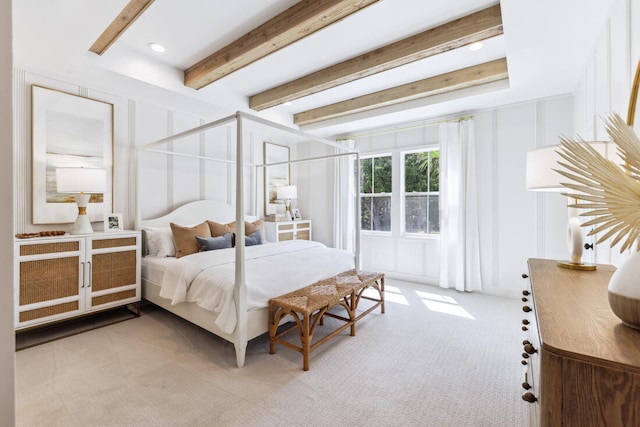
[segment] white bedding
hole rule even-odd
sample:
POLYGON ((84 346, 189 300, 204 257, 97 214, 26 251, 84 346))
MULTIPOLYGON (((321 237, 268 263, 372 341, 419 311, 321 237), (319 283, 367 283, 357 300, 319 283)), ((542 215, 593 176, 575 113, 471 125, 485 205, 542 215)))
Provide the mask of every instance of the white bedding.
MULTIPOLYGON (((247 309, 252 310, 267 307, 270 298, 295 290, 323 279, 354 268, 354 253, 342 250, 329 248, 318 242, 302 240, 245 247, 245 280, 247 287, 247 309)), ((237 320, 233 295, 235 276, 235 248, 195 253, 178 259, 172 259, 167 265, 162 281, 160 296, 171 300, 172 306, 186 301, 195 303, 201 307, 217 314, 215 322, 224 332, 231 333, 235 328, 237 320)))

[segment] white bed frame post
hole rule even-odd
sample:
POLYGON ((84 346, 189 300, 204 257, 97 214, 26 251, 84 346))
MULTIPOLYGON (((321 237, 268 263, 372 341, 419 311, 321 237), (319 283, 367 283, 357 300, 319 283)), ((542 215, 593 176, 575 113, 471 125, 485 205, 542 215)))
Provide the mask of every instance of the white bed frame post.
MULTIPOLYGON (((244 367, 248 340, 247 325, 247 305, 245 276, 244 259, 245 243, 244 238, 240 238, 236 237, 234 298, 236 306, 237 320, 234 343, 236 353, 237 367, 240 368, 244 367)), ((237 121, 236 152, 236 221, 236 236, 244 236, 245 232, 244 221, 244 206, 243 167, 244 163, 243 144, 243 118, 240 112, 236 112, 237 121)))

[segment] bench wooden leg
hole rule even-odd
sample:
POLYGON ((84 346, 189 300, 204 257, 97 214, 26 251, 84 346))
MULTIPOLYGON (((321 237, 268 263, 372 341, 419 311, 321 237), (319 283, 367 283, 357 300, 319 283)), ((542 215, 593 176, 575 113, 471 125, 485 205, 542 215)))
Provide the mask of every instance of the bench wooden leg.
POLYGON ((350 334, 351 336, 355 336, 356 332, 355 328, 356 326, 356 321, 355 321, 357 305, 356 293, 355 289, 351 294, 349 304, 349 316, 351 324, 350 330, 350 334))
POLYGON ((271 302, 269 305, 269 334, 270 354, 275 354, 276 350, 275 349, 275 338, 277 331, 277 326, 275 319, 274 313, 275 309, 273 304, 271 302))
POLYGON ((309 370, 309 358, 311 339, 312 337, 310 333, 310 315, 304 315, 301 334, 301 339, 303 359, 303 370, 305 371, 309 370))

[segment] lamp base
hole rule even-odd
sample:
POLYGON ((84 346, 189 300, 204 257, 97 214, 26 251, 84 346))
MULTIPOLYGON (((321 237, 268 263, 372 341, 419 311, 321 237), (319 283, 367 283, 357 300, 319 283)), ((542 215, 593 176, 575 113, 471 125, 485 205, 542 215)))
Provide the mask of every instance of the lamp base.
POLYGON ((557 261, 556 266, 563 268, 584 271, 592 271, 596 270, 596 264, 586 263, 577 263, 569 261, 557 261))
POLYGON ((78 214, 76 219, 70 232, 70 234, 90 234, 94 232, 89 219, 86 213, 86 207, 90 198, 90 194, 81 193, 75 195, 75 199, 78 207, 78 214))

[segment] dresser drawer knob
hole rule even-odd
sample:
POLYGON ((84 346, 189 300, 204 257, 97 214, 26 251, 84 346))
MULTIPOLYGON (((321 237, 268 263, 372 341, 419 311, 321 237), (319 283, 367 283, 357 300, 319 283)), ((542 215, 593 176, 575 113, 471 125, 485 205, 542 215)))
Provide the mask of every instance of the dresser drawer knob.
POLYGON ((528 343, 524 345, 524 349, 527 354, 531 355, 537 352, 537 350, 529 343, 528 343))
POLYGON ((531 293, 527 290, 523 290, 522 294, 525 296, 531 295, 529 294, 531 293))
POLYGON ((529 277, 527 274, 523 273, 522 276, 523 279, 525 279, 529 277))
POLYGON ((522 353, 522 357, 525 359, 529 358, 530 357, 528 353, 527 355, 526 351, 525 353, 522 353))
POLYGON ((528 302, 528 298, 524 297, 522 297, 522 302, 528 302))
POLYGON ((531 308, 529 306, 525 305, 526 306, 522 306, 524 307, 522 308, 524 312, 530 312, 531 310, 531 308))
POLYGON ((530 403, 533 403, 537 401, 537 398, 530 392, 528 392, 522 395, 522 399, 530 403))
POLYGON ((522 383, 522 387, 526 390, 532 389, 531 388, 531 387, 529 383, 525 381, 525 382, 522 383))
POLYGON ((525 345, 530 344, 530 341, 528 340, 523 340, 522 344, 525 345))
POLYGON ((529 325, 530 323, 527 319, 523 319, 522 321, 523 325, 529 325))
POLYGON ((522 326, 521 330, 522 329, 524 331, 528 331, 528 328, 526 326, 522 326))
POLYGON ((522 360, 521 363, 523 365, 528 365, 528 362, 526 360, 522 360))

